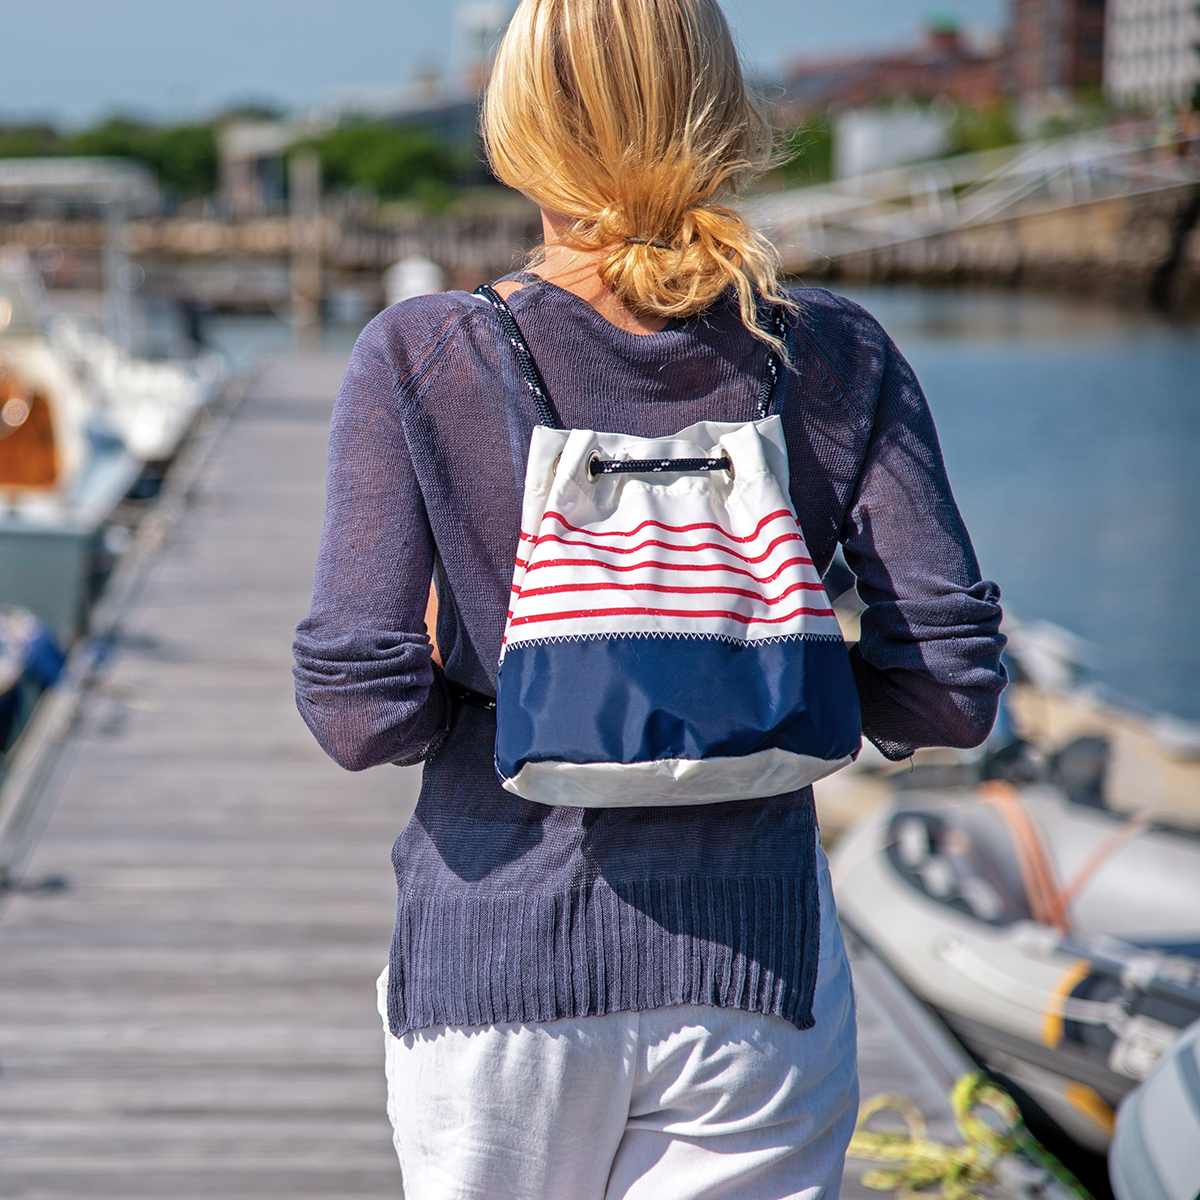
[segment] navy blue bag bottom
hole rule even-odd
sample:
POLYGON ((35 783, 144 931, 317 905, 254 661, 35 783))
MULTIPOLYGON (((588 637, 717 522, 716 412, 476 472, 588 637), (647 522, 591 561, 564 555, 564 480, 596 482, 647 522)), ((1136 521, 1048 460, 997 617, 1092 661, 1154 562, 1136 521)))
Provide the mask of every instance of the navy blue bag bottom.
POLYGON ((845 644, 839 638, 806 636, 760 641, 669 635, 607 635, 602 637, 520 642, 507 646, 498 677, 496 768, 507 789, 546 803, 606 807, 626 805, 702 803, 780 794, 806 785, 846 764, 861 748, 861 728, 857 693, 845 644))

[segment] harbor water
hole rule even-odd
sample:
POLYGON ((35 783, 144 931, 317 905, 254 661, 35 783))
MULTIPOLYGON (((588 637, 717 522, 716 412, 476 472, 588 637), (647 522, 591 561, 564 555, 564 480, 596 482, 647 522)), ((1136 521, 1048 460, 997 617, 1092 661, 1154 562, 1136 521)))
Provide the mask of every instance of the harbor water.
POLYGON ((1086 675, 1114 704, 1200 720, 1200 633, 1195 618, 1200 568, 1200 327, 1104 305, 1034 294, 907 288, 845 289, 880 319, 913 366, 928 396, 957 500, 972 535, 984 575, 1001 583, 1006 612, 1024 621, 1049 620, 1085 640, 1086 675))

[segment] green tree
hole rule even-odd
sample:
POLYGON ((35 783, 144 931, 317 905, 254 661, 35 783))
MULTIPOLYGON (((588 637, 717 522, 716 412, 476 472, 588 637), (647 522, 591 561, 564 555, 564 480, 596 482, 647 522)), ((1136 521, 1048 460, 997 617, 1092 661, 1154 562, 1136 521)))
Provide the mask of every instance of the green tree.
POLYGON ((0 126, 0 158, 17 158, 51 156, 61 153, 62 140, 57 130, 51 125, 25 125, 23 126, 0 126))
POLYGON ((182 125, 155 130, 151 138, 146 159, 158 174, 161 183, 176 190, 184 197, 210 196, 216 189, 218 178, 218 155, 215 131, 211 125, 182 125))
POLYGON ((215 131, 211 125, 191 125, 157 127, 123 117, 113 117, 66 140, 64 150, 67 154, 124 157, 143 162, 155 172, 161 184, 187 197, 210 195, 216 188, 218 163, 215 131))
POLYGON ((959 108, 950 130, 950 154, 981 152, 1016 144, 1021 139, 1007 105, 1000 102, 990 107, 981 110, 965 107, 959 108))
POLYGON ((380 123, 364 122, 340 127, 310 143, 321 159, 324 182, 328 185, 365 188, 384 198, 398 198, 425 194, 451 183, 460 172, 457 157, 427 133, 380 123))
POLYGON ((801 125, 778 133, 778 146, 785 159, 780 166, 786 185, 795 186, 827 182, 832 178, 833 162, 833 145, 832 124, 827 114, 821 114, 811 118, 801 125))

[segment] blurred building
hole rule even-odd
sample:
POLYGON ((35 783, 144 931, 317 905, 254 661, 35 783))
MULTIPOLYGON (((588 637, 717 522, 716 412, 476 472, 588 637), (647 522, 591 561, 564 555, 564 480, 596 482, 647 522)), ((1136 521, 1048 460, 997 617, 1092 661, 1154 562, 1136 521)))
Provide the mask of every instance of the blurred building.
POLYGON ((1044 109, 1069 106, 1081 90, 1101 85, 1104 65, 1105 0, 1013 0, 1011 33, 1012 81, 1015 95, 1025 108, 1044 109))
POLYGON ((1200 98, 1200 6, 1193 0, 1108 0, 1104 77, 1105 94, 1112 103, 1123 106, 1160 107, 1179 107, 1200 98))
POLYGON ((512 14, 513 5, 506 0, 467 0, 460 4, 455 13, 455 59, 464 94, 477 97, 481 95, 488 81, 495 55, 512 14))
POLYGON ((218 196, 231 216, 245 218, 281 213, 287 208, 286 159, 296 143, 327 133, 343 122, 369 121, 422 131, 443 146, 463 153, 464 160, 476 164, 469 182, 485 182, 487 175, 478 133, 479 100, 413 94, 408 88, 339 98, 304 116, 282 121, 229 122, 218 133, 219 181, 218 196))
POLYGON ((842 109, 860 109, 900 100, 923 102, 941 101, 985 110, 1002 99, 1006 90, 1005 58, 1002 44, 973 46, 951 22, 940 22, 930 25, 922 44, 916 48, 878 56, 825 58, 795 61, 785 74, 784 91, 775 106, 780 124, 795 124, 814 112, 842 109))
POLYGON ((263 215, 282 211, 286 202, 284 157, 288 149, 300 136, 293 126, 283 121, 235 121, 223 126, 218 133, 219 182, 217 191, 232 215, 239 218, 263 215))
POLYGON ((872 171, 938 158, 947 152, 953 110, 944 105, 919 106, 912 104, 897 104, 888 107, 846 110, 835 115, 833 125, 833 174, 836 179, 850 178, 872 171))

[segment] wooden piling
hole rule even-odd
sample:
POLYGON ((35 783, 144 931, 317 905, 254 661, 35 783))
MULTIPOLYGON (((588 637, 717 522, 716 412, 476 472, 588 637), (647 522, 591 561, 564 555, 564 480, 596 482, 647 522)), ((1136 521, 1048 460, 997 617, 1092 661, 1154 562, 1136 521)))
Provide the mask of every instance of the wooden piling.
POLYGON ((315 151, 303 150, 291 155, 288 174, 289 190, 291 264, 291 318, 299 350, 319 349, 323 293, 320 213, 321 205, 321 182, 320 163, 315 151))

